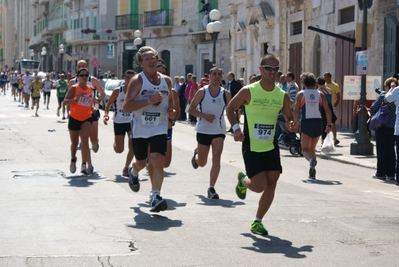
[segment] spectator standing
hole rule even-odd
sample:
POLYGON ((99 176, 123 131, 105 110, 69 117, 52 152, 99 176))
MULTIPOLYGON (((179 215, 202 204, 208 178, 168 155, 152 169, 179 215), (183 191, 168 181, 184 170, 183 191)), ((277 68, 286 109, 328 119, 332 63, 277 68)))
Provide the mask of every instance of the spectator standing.
MULTIPOLYGON (((340 102, 340 89, 338 84, 332 81, 332 77, 331 73, 328 72, 324 73, 324 78, 326 82, 326 86, 332 89, 332 102, 333 112, 336 116, 336 108, 340 102)), ((335 145, 337 145, 341 142, 337 139, 337 133, 336 124, 334 123, 332 123, 332 129, 334 141, 335 145)))
POLYGON ((386 94, 391 88, 395 88, 398 84, 398 79, 391 77, 384 82, 384 86, 385 90, 379 95, 376 101, 372 104, 370 108, 370 112, 374 115, 380 108, 384 104, 388 105, 388 124, 380 128, 375 131, 376 150, 377 158, 377 168, 376 172, 373 176, 373 178, 377 178, 385 181, 387 177, 390 181, 395 179, 395 164, 396 160, 395 149, 395 137, 394 132, 396 116, 395 112, 396 110, 396 106, 395 102, 391 102, 385 103, 384 99, 386 94))
MULTIPOLYGON (((186 113, 186 109, 187 101, 185 97, 185 91, 187 83, 186 82, 184 76, 181 76, 180 79, 180 89, 178 93, 179 98, 180 112, 179 121, 186 121, 187 117, 186 113)), ((188 79, 188 76, 187 77, 188 79)))
POLYGON ((205 0, 201 0, 201 3, 203 7, 202 8, 198 13, 202 13, 204 14, 203 18, 203 22, 204 30, 206 30, 206 27, 209 22, 209 13, 211 10, 210 4, 209 3, 205 3, 205 0))
MULTIPOLYGON (((242 87, 242 85, 239 81, 235 79, 235 75, 232 71, 227 74, 227 78, 228 82, 226 85, 226 89, 231 93, 231 98, 233 98, 239 91, 242 87)), ((236 110, 235 109, 236 118, 236 122, 240 123, 241 112, 241 108, 240 108, 236 110)), ((230 128, 228 131, 229 132, 233 133, 232 124, 230 128)))
MULTIPOLYGON (((192 100, 193 100, 194 96, 198 90, 199 88, 196 77, 195 75, 192 75, 191 80, 191 85, 189 91, 188 103, 191 104, 192 100)), ((191 124, 195 124, 197 122, 197 118, 195 116, 190 113, 189 115, 189 119, 191 124)))

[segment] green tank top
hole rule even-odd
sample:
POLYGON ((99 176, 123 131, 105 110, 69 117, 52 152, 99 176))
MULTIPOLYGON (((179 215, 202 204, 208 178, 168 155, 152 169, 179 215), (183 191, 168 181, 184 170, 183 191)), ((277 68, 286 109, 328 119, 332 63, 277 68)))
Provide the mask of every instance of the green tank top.
POLYGON ((60 97, 65 97, 66 93, 67 86, 68 84, 66 80, 63 81, 61 80, 60 79, 58 83, 60 87, 58 88, 57 89, 57 96, 60 97))
POLYGON ((277 86, 274 87, 273 91, 265 91, 261 86, 259 81, 248 86, 250 92, 251 98, 250 102, 245 107, 245 122, 244 129, 245 137, 243 145, 249 145, 250 151, 255 152, 266 152, 274 149, 274 139, 278 114, 282 108, 284 103, 284 96, 285 92, 277 86))

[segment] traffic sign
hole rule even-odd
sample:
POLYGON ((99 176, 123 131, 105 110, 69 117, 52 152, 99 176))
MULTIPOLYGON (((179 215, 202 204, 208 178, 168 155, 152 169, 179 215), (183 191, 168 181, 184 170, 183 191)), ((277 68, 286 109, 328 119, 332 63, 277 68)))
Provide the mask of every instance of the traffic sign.
POLYGON ((68 61, 72 61, 72 58, 69 54, 67 58, 68 61))
MULTIPOLYGON (((357 100, 360 98, 361 86, 361 76, 344 76, 343 93, 343 100, 357 100)), ((375 91, 376 88, 381 88, 381 76, 366 76, 366 96, 367 100, 376 100, 378 96, 378 95, 375 91)))
POLYGON ((356 52, 355 70, 357 75, 367 75, 368 69, 369 57, 369 53, 366 49, 365 51, 360 51, 356 52))
POLYGON ((99 58, 93 57, 95 58, 91 59, 90 63, 92 67, 98 67, 100 63, 98 59, 99 58))

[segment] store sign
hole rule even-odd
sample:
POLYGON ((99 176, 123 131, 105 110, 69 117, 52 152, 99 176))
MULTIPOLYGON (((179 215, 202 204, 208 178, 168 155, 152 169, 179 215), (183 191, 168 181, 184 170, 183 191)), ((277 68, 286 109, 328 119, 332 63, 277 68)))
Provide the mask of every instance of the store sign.
POLYGON ((136 50, 137 49, 133 42, 131 43, 125 43, 125 49, 123 50, 136 50))

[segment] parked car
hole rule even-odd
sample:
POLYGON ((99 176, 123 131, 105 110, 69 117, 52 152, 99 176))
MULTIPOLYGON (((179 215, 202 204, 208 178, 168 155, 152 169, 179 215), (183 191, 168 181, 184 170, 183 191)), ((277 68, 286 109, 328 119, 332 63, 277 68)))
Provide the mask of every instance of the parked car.
MULTIPOLYGON (((100 108, 104 110, 105 108, 105 106, 109 99, 114 89, 119 88, 119 87, 124 85, 124 80, 114 79, 107 79, 106 78, 104 87, 105 97, 100 103, 100 108)), ((112 105, 111 107, 111 111, 113 109, 112 105)))

